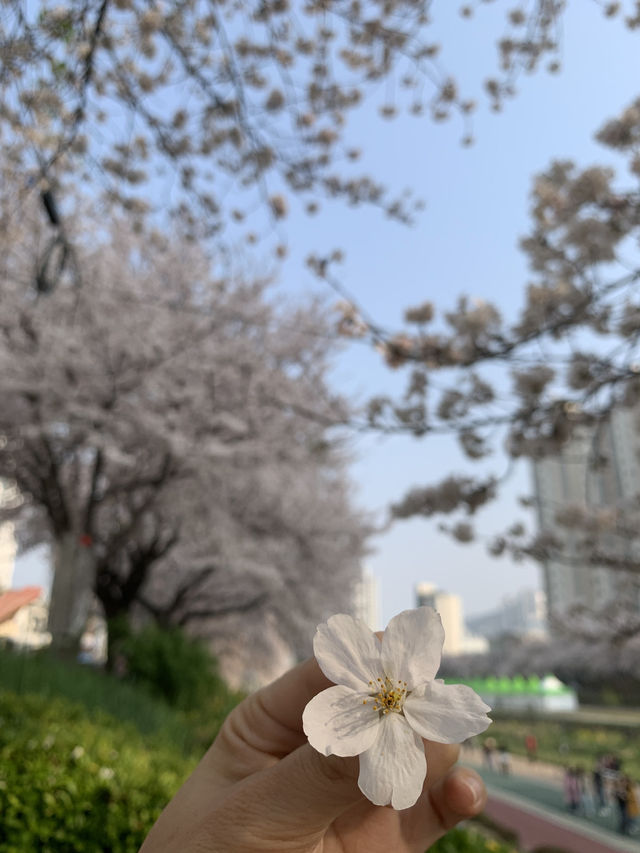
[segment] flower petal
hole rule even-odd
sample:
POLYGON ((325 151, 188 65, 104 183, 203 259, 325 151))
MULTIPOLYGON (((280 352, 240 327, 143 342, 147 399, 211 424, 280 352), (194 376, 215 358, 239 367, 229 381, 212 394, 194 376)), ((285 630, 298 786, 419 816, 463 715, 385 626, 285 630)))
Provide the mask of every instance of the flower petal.
POLYGON ((331 616, 326 623, 319 624, 313 643, 314 653, 320 667, 329 680, 337 684, 343 684, 356 690, 369 692, 369 681, 375 682, 378 677, 384 678, 384 673, 380 659, 380 641, 364 622, 345 614, 331 616))
POLYGON ((404 714, 411 727, 424 738, 441 743, 458 743, 485 730, 492 721, 485 715, 491 710, 471 688, 465 685, 447 685, 437 680, 420 686, 409 695, 404 704, 404 714))
POLYGON ((400 714, 392 712, 382 717, 379 735, 375 742, 367 751, 360 755, 360 770, 358 783, 361 790, 372 803, 382 806, 390 803, 396 809, 405 809, 414 805, 421 793, 427 770, 427 765, 422 740, 411 728, 400 714))
POLYGON ((350 688, 340 685, 327 689, 316 695, 306 706, 303 713, 303 729, 312 747, 325 755, 352 756, 360 754, 371 747, 379 733, 381 727, 379 713, 373 710, 373 699, 366 694, 357 693, 350 688))
POLYGON ((381 656, 386 675, 393 681, 401 680, 406 681, 409 690, 434 678, 440 665, 444 636, 444 632, 439 614, 430 607, 422 607, 404 611, 391 619, 383 635, 381 656))

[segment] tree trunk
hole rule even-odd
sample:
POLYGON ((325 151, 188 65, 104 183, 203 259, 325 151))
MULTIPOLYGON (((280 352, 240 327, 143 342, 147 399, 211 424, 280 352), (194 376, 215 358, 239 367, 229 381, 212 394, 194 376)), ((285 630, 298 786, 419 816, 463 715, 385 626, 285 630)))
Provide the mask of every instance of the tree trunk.
POLYGON ((75 656, 78 652, 80 639, 84 631, 91 606, 95 583, 96 568, 91 548, 81 544, 77 535, 72 532, 67 532, 55 542, 53 550, 54 571, 48 619, 48 629, 52 637, 52 647, 60 653, 75 656))
POLYGON ((131 634, 127 613, 123 612, 106 619, 107 629, 107 655, 105 663, 105 670, 120 677, 126 673, 126 662, 123 655, 123 647, 131 634))

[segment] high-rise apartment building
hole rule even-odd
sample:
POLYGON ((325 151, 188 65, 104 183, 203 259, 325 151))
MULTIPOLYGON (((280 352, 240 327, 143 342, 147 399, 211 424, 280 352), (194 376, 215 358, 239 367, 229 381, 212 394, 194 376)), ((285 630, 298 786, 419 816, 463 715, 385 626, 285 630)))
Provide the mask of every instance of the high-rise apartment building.
POLYGON ((356 585, 354 593, 354 615, 366 623, 373 631, 381 629, 380 606, 380 587, 379 580, 366 569, 364 569, 360 580, 356 585))
POLYGON ((0 524, 0 593, 11 587, 14 569, 16 550, 16 545, 12 523, 8 523, 0 524))
POLYGON ((570 441, 558 455, 535 461, 533 465, 534 483, 537 504, 539 528, 556 534, 564 544, 564 560, 548 560, 544 566, 545 587, 549 614, 559 614, 576 604, 583 604, 590 608, 598 609, 616 597, 634 598, 640 604, 636 579, 623 571, 585 565, 578 546, 582 535, 558 524, 555 519, 557 512, 571 505, 586 507, 610 507, 632 505, 640 492, 640 432, 638 428, 638 410, 620 408, 613 411, 609 419, 596 430, 585 430, 570 441), (594 459, 600 460, 594 467, 594 459))
MULTIPOLYGON (((12 583, 17 548, 15 539, 13 524, 9 522, 0 523, 0 593, 10 588, 12 583)), ((6 489, 6 487, 0 480, 0 506, 2 506, 6 489)))
POLYGON ((440 590, 430 583, 421 582, 417 584, 415 588, 416 606, 429 606, 436 610, 440 615, 445 633, 443 656, 454 656, 464 654, 480 654, 488 650, 488 643, 484 638, 466 633, 464 624, 462 600, 459 596, 440 590))
POLYGON ((429 606, 436 610, 440 615, 445 633, 445 638, 443 650, 444 655, 456 655, 461 653, 464 630, 462 612, 462 603, 459 596, 445 592, 436 588, 432 583, 422 583, 416 584, 416 601, 418 606, 429 606))

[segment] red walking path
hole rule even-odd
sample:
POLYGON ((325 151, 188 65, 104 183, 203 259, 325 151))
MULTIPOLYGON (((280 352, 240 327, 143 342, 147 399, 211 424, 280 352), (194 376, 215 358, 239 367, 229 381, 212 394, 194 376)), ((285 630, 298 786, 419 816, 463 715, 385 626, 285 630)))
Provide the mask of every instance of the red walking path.
POLYGON ((485 813, 501 825, 510 829, 518 834, 522 851, 528 851, 543 845, 555 845, 571 853, 640 853, 640 842, 627 838, 618 838, 593 826, 560 814, 555 814, 516 795, 489 787, 489 798, 485 813))

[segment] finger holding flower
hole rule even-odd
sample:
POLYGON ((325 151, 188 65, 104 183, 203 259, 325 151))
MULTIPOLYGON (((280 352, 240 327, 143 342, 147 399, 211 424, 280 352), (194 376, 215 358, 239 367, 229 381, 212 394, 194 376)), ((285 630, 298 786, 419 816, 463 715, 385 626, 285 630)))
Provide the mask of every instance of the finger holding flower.
POLYGON ((485 730, 492 722, 486 714, 490 709, 471 688, 463 685, 447 685, 435 678, 441 660, 444 632, 439 615, 430 608, 403 611, 392 619, 380 640, 363 622, 345 614, 338 614, 319 626, 314 641, 315 657, 324 674, 337 685, 321 692, 308 703, 303 714, 303 727, 311 745, 324 755, 360 756, 359 788, 374 805, 391 805, 396 809, 409 808, 419 799, 427 773, 427 765, 422 738, 441 743, 458 743, 485 730))

